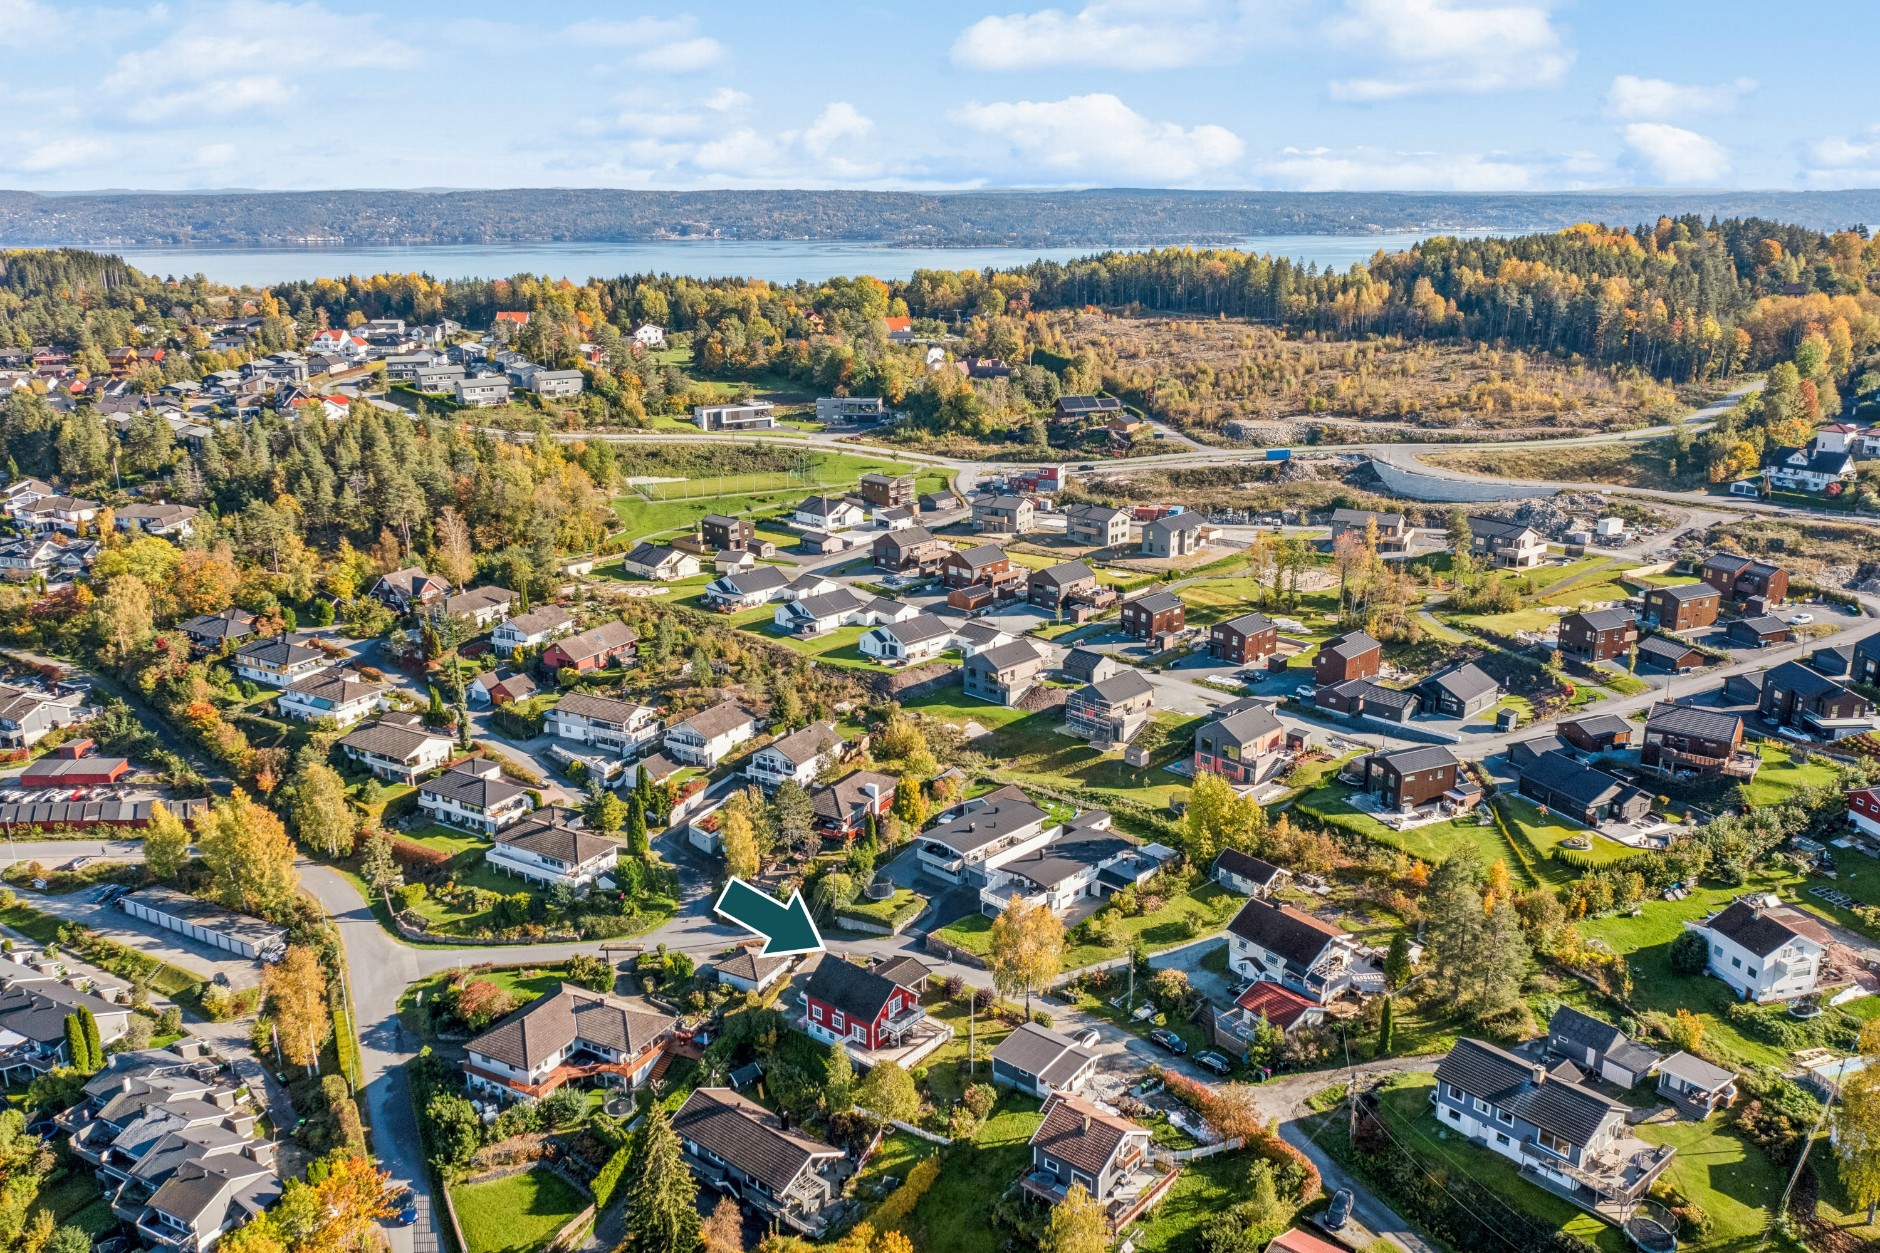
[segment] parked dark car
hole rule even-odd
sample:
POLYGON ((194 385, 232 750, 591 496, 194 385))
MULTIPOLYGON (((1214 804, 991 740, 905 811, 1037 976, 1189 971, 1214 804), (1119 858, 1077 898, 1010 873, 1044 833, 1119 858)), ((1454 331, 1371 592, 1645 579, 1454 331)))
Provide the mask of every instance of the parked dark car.
POLYGON ((1152 1043, 1172 1053, 1182 1055, 1187 1053, 1188 1045, 1180 1036, 1165 1028, 1158 1028, 1151 1029, 1149 1036, 1152 1043))
POLYGON ((409 1226, 415 1223, 417 1216, 417 1201, 415 1192, 408 1188, 389 1200, 393 1212, 386 1221, 388 1226, 409 1226))
POLYGON ((1232 1064, 1229 1058, 1215 1051, 1210 1050, 1197 1055, 1194 1060, 1196 1064, 1222 1076, 1226 1076, 1231 1072, 1232 1064))
POLYGON ((1336 1231, 1342 1229, 1350 1218, 1354 1200, 1353 1195, 1349 1190, 1339 1189, 1334 1194, 1322 1218, 1323 1225, 1327 1230, 1336 1231))

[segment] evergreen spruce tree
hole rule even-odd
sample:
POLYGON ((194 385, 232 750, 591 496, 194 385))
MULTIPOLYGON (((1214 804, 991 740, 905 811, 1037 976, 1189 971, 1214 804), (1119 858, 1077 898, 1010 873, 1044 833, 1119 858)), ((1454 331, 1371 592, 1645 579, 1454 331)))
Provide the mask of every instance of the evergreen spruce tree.
POLYGON ((617 1253, 697 1253, 701 1246, 701 1221, 696 1209, 697 1185, 683 1160, 681 1145, 664 1110, 656 1104, 648 1111, 641 1135, 623 1216, 626 1235, 617 1253))
POLYGON ((1385 1058, 1391 1054, 1394 1042, 1394 997, 1387 996, 1382 999, 1380 1011, 1378 1042, 1378 1055, 1385 1058))
POLYGON ((650 857, 650 843, 644 802, 636 790, 629 801, 626 827, 629 850, 633 856, 643 861, 650 857))

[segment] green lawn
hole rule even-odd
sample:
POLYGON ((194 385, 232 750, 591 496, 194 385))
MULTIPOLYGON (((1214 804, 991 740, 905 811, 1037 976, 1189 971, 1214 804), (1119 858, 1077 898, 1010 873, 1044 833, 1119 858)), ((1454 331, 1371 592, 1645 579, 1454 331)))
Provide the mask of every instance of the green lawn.
POLYGON ((965 1148, 952 1154, 930 1190, 922 1197, 902 1227, 920 1253, 999 1253, 1006 1239, 986 1221, 986 1208, 1028 1168, 1032 1154, 1027 1142, 1041 1121, 1036 1102, 1007 1095, 965 1148))
POLYGON ((1188 1253, 1197 1247, 1201 1229, 1206 1222, 1245 1198, 1251 1156, 1243 1152, 1231 1152, 1187 1163, 1171 1191, 1148 1216, 1133 1227, 1131 1237, 1135 1248, 1146 1253, 1188 1253))
MULTIPOLYGON (((1207 579, 1182 587, 1178 593, 1187 605, 1187 622, 1204 627, 1263 607, 1257 603, 1262 594, 1270 591, 1249 577, 1207 579)), ((1337 632, 1337 591, 1333 590, 1301 593, 1291 606, 1265 605, 1262 610, 1268 614, 1289 617, 1299 621, 1312 636, 1327 636, 1337 632)))
POLYGON ((545 1247, 556 1233, 587 1206, 589 1200, 551 1170, 538 1168, 501 1179, 450 1188, 450 1197, 462 1229, 466 1247, 463 1253, 533 1253, 545 1247))
POLYGON ((1097 752, 1083 740, 1061 734, 1062 710, 1024 715, 1001 726, 978 748, 1002 764, 1001 777, 1057 790, 1086 789, 1115 794, 1155 808, 1164 808, 1188 791, 1189 781, 1162 768, 1188 752, 1199 721, 1164 711, 1153 716, 1167 733, 1163 746, 1143 769, 1125 765, 1120 751, 1097 752))
POLYGON ((1399 832, 1351 804, 1352 787, 1334 782, 1301 795, 1293 803, 1293 811, 1315 817, 1325 824, 1405 852, 1436 865, 1464 846, 1475 848, 1485 866, 1502 860, 1519 876, 1522 864, 1485 811, 1399 832))
POLYGON ((1030 716, 1022 709, 999 705, 966 696, 960 689, 950 687, 902 703, 906 710, 937 718, 958 726, 972 720, 989 729, 996 729, 1030 716))
POLYGON ((875 1153, 870 1157, 856 1177, 860 1186, 866 1188, 882 1177, 891 1175, 904 1180, 917 1162, 937 1151, 939 1147, 932 1142, 903 1131, 893 1130, 882 1139, 875 1153))
POLYGON ((1777 741, 1770 740, 1760 744, 1762 762, 1754 779, 1740 787, 1744 806, 1752 809, 1769 807, 1783 802, 1796 791, 1804 787, 1833 785, 1839 777, 1839 769, 1832 761, 1818 756, 1808 763, 1796 763, 1787 747, 1777 741))
POLYGON ((990 1052, 1011 1033, 1012 1026, 984 1011, 970 1017, 962 1003, 949 1001, 927 1006, 929 1017, 951 1026, 956 1034, 923 1062, 927 1072, 926 1085, 928 1096, 936 1108, 944 1114, 959 1100, 966 1087, 975 1082, 990 1082, 990 1052), (969 1045, 974 1047, 978 1060, 976 1069, 968 1067, 969 1045))
MULTIPOLYGON (((566 979, 564 966, 557 964, 481 971, 474 977, 486 980, 511 993, 522 1004, 527 1004, 556 990, 566 979)), ((421 1006, 432 1003, 450 979, 450 972, 444 972, 413 983, 400 995, 399 1014, 407 1028, 427 1039, 432 1037, 429 1015, 417 1012, 421 1006)))
MULTIPOLYGON (((826 634, 810 638, 800 638, 768 629, 762 624, 745 628, 759 637, 825 663, 842 668, 880 671, 882 666, 860 653, 857 643, 862 635, 871 628, 857 625, 840 627, 826 634)), ((774 612, 774 608, 767 608, 767 612, 774 612)))
POLYGON ((885 926, 916 916, 926 903, 926 897, 909 889, 898 889, 889 899, 878 901, 860 898, 840 910, 841 915, 858 916, 885 926))
MULTIPOLYGON (((1064 952, 1063 969, 1073 970, 1122 955, 1139 936, 1150 953, 1185 943, 1223 927, 1245 900, 1210 880, 1194 890, 1172 895, 1154 912, 1126 917, 1120 921, 1120 942, 1117 946, 1068 942, 1064 952), (1190 921, 1197 928, 1192 935, 1189 930, 1190 921)), ((989 951, 991 919, 980 913, 963 915, 935 933, 943 940, 965 951, 982 956, 989 951)))
MULTIPOLYGON (((1504 818, 1517 838, 1525 838, 1541 859, 1549 859, 1562 840, 1569 838, 1589 838, 1594 846, 1589 850, 1577 850, 1575 859, 1597 866, 1638 856, 1641 851, 1587 830, 1543 815, 1534 803, 1517 795, 1509 794, 1495 798, 1504 818)), ((1577 877, 1576 870, 1563 877, 1577 877)))

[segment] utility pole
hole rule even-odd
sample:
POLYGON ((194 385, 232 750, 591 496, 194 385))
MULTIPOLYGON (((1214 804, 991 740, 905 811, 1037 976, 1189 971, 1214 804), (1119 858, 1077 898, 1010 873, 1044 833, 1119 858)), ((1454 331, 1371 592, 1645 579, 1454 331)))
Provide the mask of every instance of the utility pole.
POLYGON ((977 992, 974 991, 969 1000, 969 1076, 976 1076, 976 1014, 977 992))

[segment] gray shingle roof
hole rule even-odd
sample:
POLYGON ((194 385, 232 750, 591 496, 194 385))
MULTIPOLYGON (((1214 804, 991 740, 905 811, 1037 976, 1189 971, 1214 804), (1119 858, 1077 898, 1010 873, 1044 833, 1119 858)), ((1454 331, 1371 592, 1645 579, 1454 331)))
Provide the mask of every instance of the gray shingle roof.
POLYGON ((680 1138, 699 1145, 773 1193, 783 1193, 814 1161, 842 1157, 842 1151, 801 1131, 786 1129, 780 1119, 765 1108, 727 1088, 696 1088, 673 1118, 673 1128, 680 1138))
POLYGON ((466 1044, 467 1050, 527 1071, 581 1039, 630 1053, 637 1053, 671 1028, 675 1020, 622 1000, 564 985, 557 991, 540 998, 466 1044))
POLYGON ((1227 927, 1230 932, 1278 955, 1299 973, 1305 973, 1328 945, 1345 934, 1338 928, 1289 905, 1278 904, 1255 898, 1246 902, 1227 927))
POLYGON ((1459 1041, 1436 1070, 1439 1083, 1453 1084, 1465 1093, 1489 1101, 1537 1127, 1560 1136, 1575 1145, 1585 1145, 1611 1117, 1623 1117, 1626 1107, 1579 1085, 1545 1075, 1537 1077, 1537 1065, 1487 1043, 1466 1038, 1459 1041))
POLYGON ((1658 732, 1720 742, 1731 742, 1741 732, 1742 720, 1739 715, 1684 705, 1660 702, 1652 707, 1646 725, 1647 732, 1658 732))
POLYGON ((1022 1073, 1034 1076, 1048 1083, 1066 1084, 1074 1073, 1095 1056, 1068 1037, 1037 1024, 1025 1023, 1014 1030, 993 1050, 992 1059, 1022 1073))

